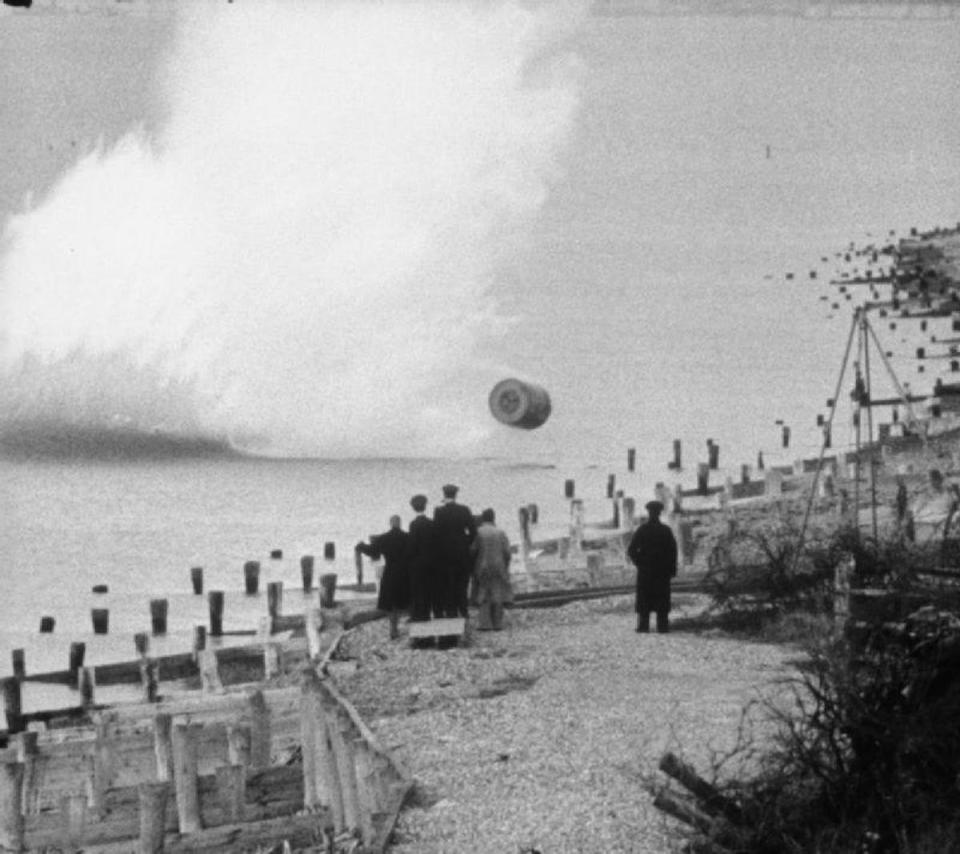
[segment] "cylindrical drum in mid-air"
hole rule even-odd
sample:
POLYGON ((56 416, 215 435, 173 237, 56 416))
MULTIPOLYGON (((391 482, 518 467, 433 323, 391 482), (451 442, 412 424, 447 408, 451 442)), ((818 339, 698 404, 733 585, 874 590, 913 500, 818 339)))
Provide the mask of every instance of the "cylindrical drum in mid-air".
POLYGON ((490 392, 489 405, 492 414, 499 421, 509 426, 524 429, 534 429, 546 423, 551 411, 550 399, 546 390, 538 385, 512 378, 499 381, 490 392))

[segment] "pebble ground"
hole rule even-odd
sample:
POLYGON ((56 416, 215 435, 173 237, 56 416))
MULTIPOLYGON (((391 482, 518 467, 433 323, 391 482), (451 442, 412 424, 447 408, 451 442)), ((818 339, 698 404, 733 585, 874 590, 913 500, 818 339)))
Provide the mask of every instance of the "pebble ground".
MULTIPOLYGON (((654 809, 644 781, 665 782, 656 768, 663 751, 673 750, 704 771, 715 753, 727 751, 737 742, 744 707, 759 698, 775 696, 777 680, 794 673, 789 662, 798 655, 790 648, 678 631, 665 635, 635 633, 631 597, 612 597, 549 609, 509 611, 503 633, 469 632, 467 645, 448 651, 411 649, 405 637, 390 642, 384 621, 359 627, 345 639, 341 656, 352 661, 334 665, 336 679, 383 742, 416 781, 413 795, 401 814, 390 851, 395 854, 579 852, 657 854, 677 850, 679 838, 671 821, 654 809)), ((675 617, 699 606, 694 600, 680 601, 675 617)))

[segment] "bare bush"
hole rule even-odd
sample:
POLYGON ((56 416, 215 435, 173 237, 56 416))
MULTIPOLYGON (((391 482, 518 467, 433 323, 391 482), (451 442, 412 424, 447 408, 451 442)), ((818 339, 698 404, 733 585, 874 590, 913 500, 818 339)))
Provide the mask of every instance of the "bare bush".
POLYGON ((692 833, 702 850, 707 841, 725 850, 771 854, 783 852, 855 851, 867 854, 960 850, 956 816, 960 810, 960 727, 960 622, 930 609, 864 650, 853 648, 840 637, 809 646, 807 657, 783 687, 787 698, 765 704, 776 733, 762 748, 745 742, 713 763, 712 779, 725 798, 738 807, 740 820, 716 822, 706 841, 702 828, 692 833), (743 774, 743 757, 747 756, 753 773, 743 774), (729 767, 732 763, 740 769, 731 781, 729 767))

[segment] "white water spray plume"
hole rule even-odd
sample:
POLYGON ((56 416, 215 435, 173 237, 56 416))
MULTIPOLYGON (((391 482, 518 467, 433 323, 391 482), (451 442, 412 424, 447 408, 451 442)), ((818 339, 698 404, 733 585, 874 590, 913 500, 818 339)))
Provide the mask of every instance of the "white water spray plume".
POLYGON ((170 119, 155 138, 135 129, 108 151, 102 147, 75 164, 39 207, 13 217, 6 224, 0 259, 0 431, 8 436, 47 431, 123 431, 221 442, 262 453, 334 456, 456 452, 487 431, 486 396, 492 377, 477 364, 484 341, 505 328, 491 293, 498 255, 535 214, 557 178, 577 105, 577 62, 564 44, 581 15, 575 8, 507 3, 258 3, 188 4, 164 79, 170 119))

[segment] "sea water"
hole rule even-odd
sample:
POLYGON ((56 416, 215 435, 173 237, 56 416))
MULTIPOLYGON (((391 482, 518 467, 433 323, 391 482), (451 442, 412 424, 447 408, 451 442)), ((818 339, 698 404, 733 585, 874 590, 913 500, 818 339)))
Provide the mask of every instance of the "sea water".
MULTIPOLYGON (((391 110, 391 92, 404 110, 368 128, 380 142, 355 161, 336 133, 319 143, 297 139, 284 122, 303 97, 291 78, 257 102, 257 131, 240 122, 235 140, 203 121, 211 110, 221 124, 268 75, 242 21, 221 32, 209 20, 197 42, 167 33, 148 60, 172 76, 172 95, 150 122, 170 129, 172 137, 151 140, 148 129, 70 167, 60 185, 7 229, 0 279, 0 343, 5 345, 4 412, 95 428, 111 421, 233 441, 257 456, 13 456, 0 462, 0 560, 6 585, 0 618, 19 633, 54 612, 60 626, 80 629, 87 619, 95 582, 108 584, 122 614, 115 625, 147 626, 146 600, 155 593, 188 594, 190 565, 203 565, 208 586, 239 590, 245 560, 261 559, 266 573, 295 585, 306 552, 348 581, 353 575, 353 542, 385 529, 393 513, 410 519, 409 497, 419 491, 438 501, 442 483, 455 482, 474 511, 493 506, 516 538, 516 507, 538 503, 543 530, 561 531, 569 518, 564 481, 573 478, 592 518, 608 518, 607 475, 642 504, 657 481, 692 483, 708 438, 721 445, 721 464, 738 475, 740 463, 787 461, 819 450, 817 415, 833 394, 850 325, 849 303, 835 311, 821 299, 849 241, 882 243, 912 227, 951 224, 960 219, 960 21, 602 16, 586 7, 551 23, 524 17, 524 7, 495 7, 508 17, 450 12, 438 24, 417 3, 390 7, 392 17, 327 22, 357 36, 363 25, 396 34, 389 60, 436 97, 425 107, 376 63, 381 50, 354 64, 360 76, 381 75, 368 96, 391 110), (525 376, 546 387, 554 401, 548 424, 532 432, 498 426, 486 411, 486 392, 503 375, 525 376), (111 210, 126 212, 125 186, 144 194, 145 220, 190 216, 175 226, 187 257, 157 221, 112 243, 111 210), (210 197, 190 193, 199 166, 213 168, 204 151, 184 142, 209 132, 209 144, 239 150, 219 159, 210 197), (356 287, 318 295, 301 284, 305 260, 356 287), (333 182, 334 198, 313 182, 310 156, 349 170, 333 182), (82 265, 60 244, 73 227, 96 248, 82 265), (205 75, 209 46, 236 52, 236 65, 205 75), (437 81, 428 69, 464 76, 467 96, 483 106, 458 115, 461 93, 453 75, 437 81), (297 248, 326 235, 340 253, 333 261, 297 248), (295 231, 290 240, 260 242, 271 216, 295 231), (685 472, 665 470, 673 438, 683 439, 685 472), (66 311, 52 280, 80 288, 82 300, 66 311), (217 231, 201 214, 226 198, 234 211, 241 234, 230 235, 231 208, 211 212, 217 231), (289 163, 263 184, 251 174, 267 160, 289 163), (122 253, 123 245, 149 247, 147 269, 122 253), (439 126, 444 145, 413 156, 429 143, 423 129, 439 126), (520 83, 501 69, 525 66, 536 80, 520 83), (493 125, 502 148, 474 147, 493 125), (250 214, 280 188, 288 201, 250 214), (792 447, 783 449, 777 421, 792 425, 792 447), (626 448, 637 448, 637 471, 626 472, 626 448), (338 554, 331 567, 320 556, 335 541, 338 554), (284 560, 272 566, 268 552, 283 548, 284 560), (190 286, 164 291, 166 277, 190 286), (435 172, 443 150, 455 158, 435 172)), ((893 362, 916 389, 932 383, 911 358, 916 333, 883 331, 893 362)), ((355 147, 365 136, 356 129, 363 112, 339 113, 339 131, 355 147)), ((839 446, 851 441, 849 416, 840 414, 833 435, 839 446)), ((307 109, 301 131, 313 133, 323 116, 307 109)), ((287 41, 264 48, 279 70, 287 41)), ((946 336, 950 319, 931 322, 930 333, 946 336)))

